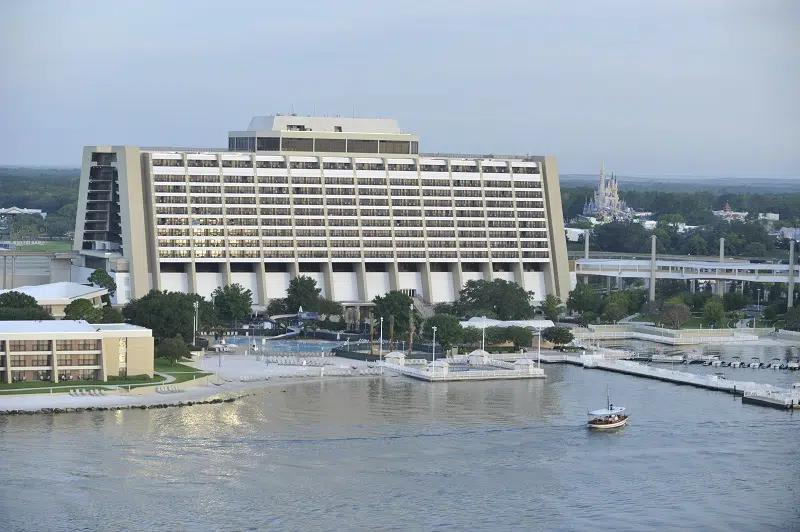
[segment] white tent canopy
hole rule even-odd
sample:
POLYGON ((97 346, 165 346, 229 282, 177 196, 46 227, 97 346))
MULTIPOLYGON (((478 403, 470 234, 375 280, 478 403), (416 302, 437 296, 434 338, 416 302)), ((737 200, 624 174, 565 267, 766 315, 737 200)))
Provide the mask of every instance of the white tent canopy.
POLYGON ((553 327, 554 323, 550 320, 539 319, 529 320, 518 320, 504 321, 487 318, 477 317, 473 317, 466 321, 460 322, 463 327, 474 327, 480 329, 484 327, 505 327, 514 326, 527 327, 537 329, 541 329, 553 327))

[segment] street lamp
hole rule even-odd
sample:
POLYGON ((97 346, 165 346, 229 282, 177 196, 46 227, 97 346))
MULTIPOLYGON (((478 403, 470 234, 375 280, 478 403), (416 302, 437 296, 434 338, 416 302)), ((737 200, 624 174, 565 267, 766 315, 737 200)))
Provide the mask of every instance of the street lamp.
POLYGON ((485 338, 486 320, 486 316, 483 316, 482 338, 481 349, 483 351, 485 351, 485 338))
POLYGON ((197 336, 199 322, 198 324, 198 318, 199 302, 195 300, 193 303, 194 313, 194 324, 193 345, 197 345, 197 336))
POLYGON ((383 323, 384 319, 382 316, 380 319, 380 336, 379 357, 379 361, 382 361, 382 357, 383 337, 383 323))
POLYGON ((432 363, 435 363, 435 359, 436 341, 436 336, 437 328, 438 327, 434 326, 432 328, 433 332, 433 336, 432 355, 432 363))

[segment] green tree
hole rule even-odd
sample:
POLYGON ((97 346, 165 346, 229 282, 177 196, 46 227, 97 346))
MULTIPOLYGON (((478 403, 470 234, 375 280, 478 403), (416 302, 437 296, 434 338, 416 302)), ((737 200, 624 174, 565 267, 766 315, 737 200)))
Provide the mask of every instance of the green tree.
POLYGON ((251 290, 245 288, 236 282, 232 284, 218 287, 212 292, 212 300, 219 315, 222 319, 234 322, 243 319, 250 315, 253 303, 251 290))
POLYGON ((602 300, 595 290, 589 285, 585 283, 580 283, 570 293, 567 302, 567 307, 569 311, 581 313, 582 317, 582 322, 584 325, 589 322, 588 318, 593 315, 595 316, 599 312, 602 305, 602 300))
POLYGON ((664 304, 659 315, 659 321, 671 328, 676 329, 680 328, 682 325, 690 321, 692 316, 690 307, 682 303, 668 303, 664 304))
MULTIPOLYGON (((404 293, 399 291, 391 291, 382 296, 376 296, 373 300, 373 306, 372 310, 374 319, 378 322, 383 316, 384 322, 388 324, 390 316, 394 316, 396 336, 401 339, 408 337, 408 332, 412 313, 411 308, 413 304, 412 298, 404 293)), ((415 330, 419 327, 420 321, 418 314, 414 311, 414 316, 415 330)))
POLYGON ((179 335, 185 338, 192 338, 194 331, 194 301, 199 303, 198 315, 199 321, 199 330, 211 331, 216 326, 217 322, 215 309, 210 302, 195 294, 153 290, 141 298, 133 300, 123 308, 122 313, 127 322, 153 330, 153 336, 159 341, 179 335))
POLYGON ((447 349, 457 344, 461 341, 463 333, 463 329, 458 319, 453 316, 442 314, 437 314, 424 321, 422 332, 425 339, 432 340, 433 334, 433 327, 437 327, 436 338, 437 342, 447 349))
POLYGON ((482 331, 476 327, 471 326, 463 328, 462 336, 462 344, 470 346, 479 345, 482 339, 482 331))
POLYGON ((528 347, 532 346, 533 340, 533 332, 530 328, 518 326, 512 326, 508 327, 504 327, 506 341, 509 341, 513 343, 515 349, 519 349, 523 347, 528 347))
POLYGON ((290 314, 287 301, 285 298, 274 298, 269 301, 266 311, 269 316, 281 315, 290 314))
POLYGON ((155 352, 157 358, 162 358, 167 360, 174 364, 184 358, 190 358, 190 351, 188 346, 180 335, 176 335, 175 337, 163 339, 156 347, 155 352))
POLYGON ((723 295, 723 304, 726 311, 732 311, 739 310, 745 307, 747 303, 747 298, 743 294, 736 292, 728 292, 723 295))
POLYGON ((36 299, 29 295, 16 291, 11 290, 7 292, 0 294, 0 321, 40 320, 49 320, 53 319, 52 315, 38 304, 36 299))
POLYGON ((548 294, 545 299, 540 305, 540 310, 546 319, 554 322, 557 321, 558 317, 564 306, 560 299, 556 296, 552 294, 548 294))
POLYGON ((88 281, 97 286, 107 289, 109 296, 114 296, 117 289, 116 283, 106 270, 102 269, 97 269, 89 276, 88 281))
POLYGON ((64 309, 65 316, 64 317, 65 320, 84 320, 90 323, 100 323, 102 319, 103 314, 101 309, 94 306, 94 305, 90 300, 84 299, 78 299, 69 303, 64 309))
POLYGON ((287 307, 290 313, 298 312, 301 306, 305 312, 313 312, 317 311, 320 298, 321 290, 314 279, 308 276, 300 275, 291 280, 287 292, 287 307))
POLYGON ((101 310, 102 314, 101 316, 100 323, 124 323, 124 317, 120 311, 112 307, 103 307, 101 310))
POLYGON ((796 331, 800 331, 800 306, 794 306, 786 313, 785 324, 785 329, 796 331))
POLYGON ((610 322, 616 322, 628 315, 628 306, 625 300, 617 299, 619 300, 613 300, 605 305, 602 316, 603 320, 610 322))
POLYGON ((570 343, 575 338, 569 328, 556 326, 544 329, 541 334, 543 339, 555 345, 562 345, 570 343))
POLYGON ((321 317, 325 316, 329 318, 333 316, 339 317, 344 315, 344 307, 338 302, 324 298, 320 298, 317 307, 317 311, 321 317))
POLYGON ((468 280, 461 291, 458 304, 464 314, 472 316, 485 316, 503 320, 513 320, 528 319, 533 316, 533 307, 530 301, 534 294, 525 290, 518 284, 500 279, 494 279, 493 281, 477 280, 468 280))
POLYGON ((724 305, 722 298, 718 296, 713 296, 707 300, 704 306, 703 315, 705 320, 708 324, 719 328, 726 324, 726 317, 724 305))

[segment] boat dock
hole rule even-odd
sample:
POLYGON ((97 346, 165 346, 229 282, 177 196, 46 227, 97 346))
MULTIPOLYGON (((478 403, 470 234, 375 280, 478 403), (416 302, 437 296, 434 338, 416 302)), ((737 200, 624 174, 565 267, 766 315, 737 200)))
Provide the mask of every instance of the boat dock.
POLYGON ((501 369, 479 368, 454 371, 444 364, 437 365, 438 361, 426 367, 418 368, 384 362, 383 367, 388 370, 414 379, 431 382, 472 381, 495 380, 524 379, 546 379, 543 369, 527 365, 523 368, 509 369, 501 369))
POLYGON ((760 383, 722 379, 714 375, 699 375, 691 373, 643 365, 635 362, 623 360, 612 360, 590 355, 563 355, 541 354, 541 361, 547 363, 568 363, 586 368, 599 369, 639 377, 652 379, 679 385, 687 385, 742 396, 743 403, 782 409, 800 409, 800 390, 793 390, 760 383))

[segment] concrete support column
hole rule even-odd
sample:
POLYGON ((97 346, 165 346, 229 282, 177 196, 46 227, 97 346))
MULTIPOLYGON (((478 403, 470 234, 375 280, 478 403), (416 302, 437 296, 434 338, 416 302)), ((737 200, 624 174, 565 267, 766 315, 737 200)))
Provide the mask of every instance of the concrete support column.
POLYGON ((3 260, 3 273, 2 282, 0 282, 0 289, 6 289, 7 273, 7 265, 8 257, 4 255, 3 260))
POLYGON ((724 295, 726 291, 726 287, 725 280, 723 279, 717 279, 716 284, 716 289, 717 295, 721 296, 720 297, 724 295))
POLYGON ((656 297, 656 273, 657 269, 656 256, 656 245, 657 239, 656 235, 651 235, 651 267, 650 271, 649 294, 649 301, 654 301, 656 297))
POLYGON ((725 240, 724 238, 720 238, 719 253, 719 259, 720 263, 725 261, 724 246, 725 240))
POLYGON ((433 303, 433 298, 431 278, 431 274, 430 263, 426 261, 422 266, 422 273, 423 295, 423 299, 428 302, 433 303))
POLYGON ((483 273, 484 280, 489 281, 493 281, 493 270, 491 262, 481 263, 482 274, 483 273))
POLYGON ((689 279, 689 289, 691 293, 696 293, 696 281, 695 279, 691 279, 690 281, 689 279))
POLYGON ((232 285, 231 265, 229 261, 224 262, 223 277, 223 285, 232 285))
POLYGON ((255 264, 256 272, 257 285, 259 304, 265 306, 267 305, 266 273, 263 261, 261 261, 255 264))
POLYGON ((795 255, 795 249, 796 243, 795 239, 790 241, 789 256, 789 262, 788 285, 787 295, 788 295, 787 311, 793 307, 794 291, 794 277, 795 255))
POLYGON ((197 294, 198 292, 197 276, 196 269, 196 264, 194 261, 190 261, 187 265, 188 287, 190 293, 197 294))
POLYGON ((289 263, 289 272, 290 280, 292 280, 299 276, 299 267, 297 262, 293 262, 289 263))
POLYGON ((611 277, 606 277, 606 293, 609 294, 611 293, 611 277))
POLYGON ((11 384, 11 375, 10 352, 10 342, 6 340, 5 347, 4 355, 5 363, 5 379, 6 383, 11 384))
POLYGON ((51 351, 52 361, 51 360, 52 378, 54 383, 59 383, 58 370, 58 365, 56 345, 56 340, 52 340, 52 347, 51 351))
POLYGON ((615 288, 618 290, 622 290, 624 286, 623 279, 620 275, 615 278, 615 288))
POLYGON ((17 257, 12 255, 11 260, 11 281, 9 289, 10 288, 16 288, 15 279, 15 272, 16 268, 15 266, 16 258, 17 257))
POLYGON ((397 261, 392 261, 394 262, 389 263, 389 271, 388 269, 389 277, 390 291, 395 291, 399 290, 399 271, 397 261))
POLYGON ((454 300, 458 300, 460 291, 463 287, 463 271, 462 267, 461 262, 451 263, 451 270, 453 283, 454 295, 454 300))
POLYGON ((587 229, 584 234, 584 258, 587 259, 589 258, 590 239, 589 230, 587 229))
POLYGON ((334 294, 333 281, 333 274, 332 266, 331 262, 327 262, 323 264, 323 276, 325 285, 324 290, 324 294, 325 298, 331 300, 335 300, 334 294))
POLYGON ((514 276, 515 282, 527 290, 524 279, 523 266, 521 262, 517 262, 512 264, 512 269, 514 276))
MULTIPOLYGON (((366 276, 365 266, 363 262, 360 262, 355 264, 356 272, 358 298, 360 302, 365 302, 369 301, 368 296, 366 276)), ((359 307, 359 321, 361 313, 359 307)))

